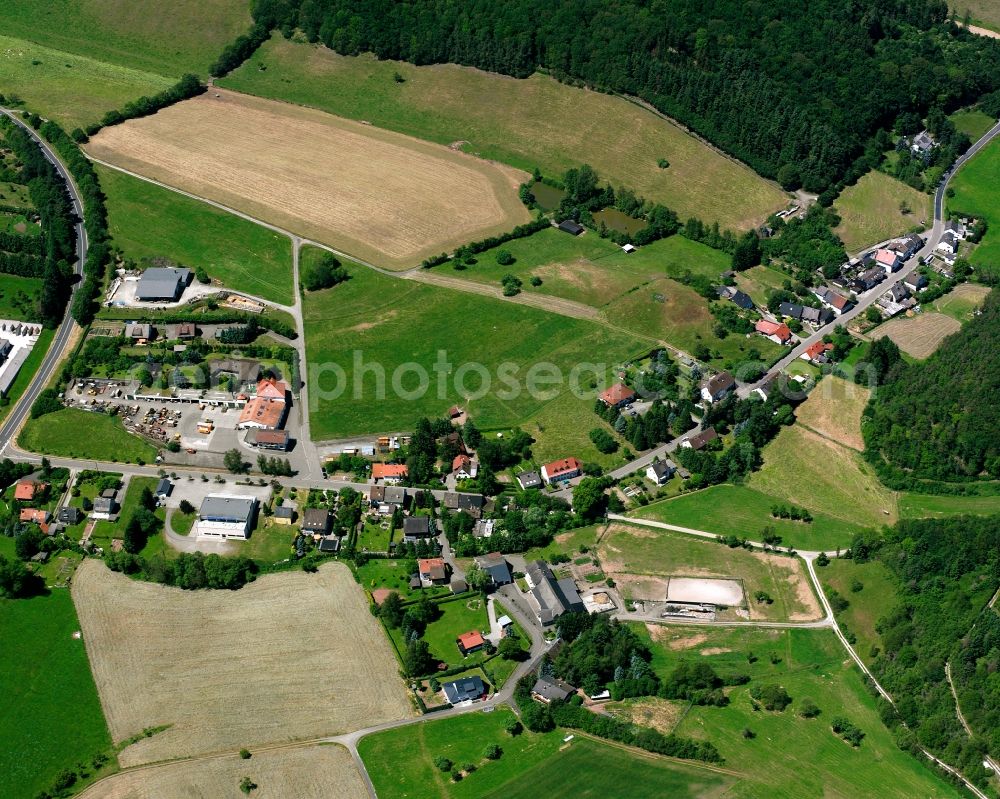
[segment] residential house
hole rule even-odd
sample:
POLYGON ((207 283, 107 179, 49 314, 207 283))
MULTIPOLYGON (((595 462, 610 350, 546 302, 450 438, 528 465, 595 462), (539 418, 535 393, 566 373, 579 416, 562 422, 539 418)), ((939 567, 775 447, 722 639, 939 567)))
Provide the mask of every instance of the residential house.
POLYGON ((795 319, 801 319, 803 311, 803 306, 800 304, 784 302, 779 304, 778 313, 779 316, 795 319))
POLYGON ((43 533, 49 534, 49 524, 52 520, 52 516, 47 510, 32 508, 25 508, 20 511, 19 520, 22 522, 34 523, 40 528, 43 533))
POLYGON ((779 383, 777 375, 774 377, 770 378, 754 389, 753 393, 757 395, 761 400, 766 401, 774 392, 778 387, 779 383))
POLYGON ((258 382, 255 396, 248 401, 241 411, 237 425, 237 429, 245 429, 256 428, 267 430, 277 430, 283 426, 287 410, 286 396, 289 390, 286 383, 272 379, 265 379, 258 382))
POLYGON ((544 626, 552 623, 565 612, 581 612, 586 608, 576 588, 575 583, 571 578, 557 580, 548 565, 543 561, 534 561, 526 566, 525 579, 529 589, 527 600, 540 624, 544 626))
POLYGON ((458 647, 462 655, 465 656, 484 648, 486 643, 485 639, 480 631, 473 630, 459 635, 456 641, 458 647))
POLYGON ((886 273, 882 268, 874 267, 859 273, 853 282, 854 289, 859 292, 864 292, 873 288, 886 279, 886 273))
POLYGON ((963 223, 955 220, 948 220, 944 226, 944 232, 951 234, 955 239, 964 240, 967 234, 967 228, 963 223))
POLYGON ((152 325, 144 323, 131 323, 126 326, 125 333, 126 337, 135 341, 143 342, 152 340, 155 336, 156 330, 152 325))
POLYGON ((680 446, 698 451, 719 437, 713 426, 694 434, 685 437, 680 441, 680 446))
POLYGON ((171 481, 168 478, 164 477, 159 480, 155 489, 154 493, 158 500, 164 501, 169 497, 172 492, 173 488, 171 481))
POLYGON ((553 677, 543 677, 538 678, 531 691, 531 695, 534 700, 545 704, 549 704, 554 701, 560 702, 565 701, 571 696, 576 693, 577 689, 564 681, 553 677))
POLYGON ((853 307, 854 303, 849 299, 833 291, 827 291, 825 298, 821 301, 838 317, 848 310, 853 307))
POLYGON ((484 699, 487 695, 485 684, 479 676, 469 676, 442 685, 442 690, 447 701, 453 705, 484 699))
POLYGON ((78 524, 84 517, 80 508, 68 505, 59 509, 57 516, 58 521, 65 525, 69 525, 78 524))
POLYGON ((414 544, 420 541, 425 541, 434 538, 437 534, 433 522, 430 517, 421 515, 419 516, 409 516, 403 519, 403 543, 414 544))
POLYGON ((448 583, 448 567, 443 558, 438 557, 436 558, 426 558, 418 560, 418 574, 423 585, 439 585, 448 583))
POLYGON ((634 390, 622 383, 618 383, 604 390, 599 396, 600 401, 606 406, 620 408, 633 402, 636 398, 636 394, 634 390))
POLYGON ((671 478, 676 471, 676 466, 672 460, 668 459, 664 461, 654 461, 646 470, 646 477, 657 485, 663 485, 671 478))
POLYGON ((475 522, 473 529, 473 536, 477 538, 490 538, 495 530, 496 524, 496 520, 492 519, 480 519, 475 522))
POLYGON ((893 284, 886 293, 893 302, 901 303, 910 297, 910 291, 903 281, 893 284))
POLYGON ((709 378, 702 383, 701 390, 701 395, 704 402, 711 403, 719 401, 729 394, 736 386, 736 382, 732 375, 727 371, 723 371, 709 378))
POLYGON ((735 290, 729 297, 730 301, 745 310, 751 310, 755 308, 755 305, 752 299, 745 293, 739 290, 735 290))
POLYGON ((525 471, 516 476, 517 481, 521 488, 525 490, 532 488, 540 488, 543 484, 541 477, 537 471, 525 471))
POLYGON ((513 578, 509 565, 503 555, 499 552, 495 552, 476 558, 476 562, 482 570, 487 574, 491 586, 496 588, 513 583, 513 578))
POLYGON ((914 271, 905 277, 902 282, 911 292, 917 292, 926 286, 928 281, 926 277, 918 271, 914 271))
POLYGON ((928 156, 935 146, 934 140, 926 129, 912 137, 910 144, 910 148, 913 153, 922 157, 928 156))
POLYGON ((468 455, 460 454, 453 459, 452 468, 452 473, 456 480, 464 480, 475 479, 478 474, 478 463, 470 458, 468 455))
POLYGON ((286 526, 292 525, 295 518, 295 509, 287 505, 281 505, 274 508, 273 513, 273 519, 275 524, 286 526))
POLYGON ((826 308, 815 308, 803 305, 801 317, 801 321, 810 323, 815 327, 821 327, 826 325, 833 321, 835 317, 833 312, 826 308))
POLYGON ((109 491, 102 492, 101 496, 96 497, 93 502, 91 518, 103 520, 112 520, 118 512, 119 508, 115 492, 112 490, 109 497, 109 491))
POLYGON ((183 322, 170 327, 168 334, 169 338, 175 340, 185 340, 194 339, 197 335, 196 325, 191 322, 183 322))
POLYGON ((406 464, 396 464, 376 463, 372 465, 372 477, 373 481, 377 482, 381 480, 387 485, 397 485, 408 475, 408 470, 406 464))
POLYGON ((383 493, 383 502, 390 508, 390 512, 397 507, 405 509, 408 503, 409 495, 406 489, 402 487, 390 485, 385 485, 383 493))
POLYGON ((760 320, 756 322, 755 328, 756 332, 780 345, 788 344, 792 340, 792 335, 791 331, 787 325, 783 323, 777 323, 765 320, 760 320))
POLYGON ((957 252, 958 244, 958 239, 951 231, 943 233, 935 249, 944 253, 951 255, 955 254, 957 252))
POLYGON ((178 301, 184 289, 191 281, 192 271, 186 268, 160 267, 153 267, 145 270, 138 281, 135 293, 136 300, 146 302, 165 301, 169 302, 178 301))
POLYGON ((542 466, 541 471, 542 478, 547 484, 551 485, 562 482, 567 482, 572 479, 579 476, 582 472, 582 465, 580 461, 574 457, 570 457, 548 463, 542 466))
POLYGON ((584 233, 584 227, 578 223, 570 219, 562 221, 558 226, 558 229, 575 236, 584 233))
POLYGON ((329 510, 324 508, 308 508, 303 511, 301 529, 303 534, 317 536, 324 536, 328 535, 331 528, 331 514, 329 510))
POLYGON ((20 501, 25 501, 30 502, 35 500, 36 496, 42 496, 50 484, 29 478, 25 478, 15 483, 14 499, 20 501))
POLYGON ((809 346, 799 358, 803 359, 815 364, 819 364, 828 362, 828 358, 827 353, 834 349, 834 344, 825 342, 819 341, 809 346))
POLYGON ((248 540, 254 519, 257 502, 255 497, 218 494, 205 496, 200 507, 197 528, 198 535, 226 540, 231 539, 248 540))
POLYGON ((898 271, 902 264, 902 262, 897 252, 887 248, 881 248, 875 251, 874 260, 876 266, 884 270, 887 275, 898 271))
POLYGON ((442 499, 442 503, 445 508, 454 511, 463 511, 475 519, 479 519, 485 506, 485 498, 482 494, 469 493, 445 492, 442 499))

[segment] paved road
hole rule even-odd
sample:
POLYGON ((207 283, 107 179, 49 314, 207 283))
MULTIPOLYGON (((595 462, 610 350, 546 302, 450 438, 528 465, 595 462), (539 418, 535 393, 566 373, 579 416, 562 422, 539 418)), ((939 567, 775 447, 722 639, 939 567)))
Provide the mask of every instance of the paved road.
MULTIPOLYGON (((0 446, 8 442, 21 425, 38 395, 47 384, 77 326, 69 313, 77 286, 74 282, 66 307, 64 318, 56 332, 52 342, 33 379, 0 427, 0 446)), ((1 112, 30 134, 40 147, 44 155, 65 181, 78 221, 76 225, 77 256, 75 271, 77 275, 82 275, 88 248, 87 234, 84 225, 84 208, 79 192, 68 170, 45 140, 21 120, 17 114, 8 109, 0 107, 1 112)))

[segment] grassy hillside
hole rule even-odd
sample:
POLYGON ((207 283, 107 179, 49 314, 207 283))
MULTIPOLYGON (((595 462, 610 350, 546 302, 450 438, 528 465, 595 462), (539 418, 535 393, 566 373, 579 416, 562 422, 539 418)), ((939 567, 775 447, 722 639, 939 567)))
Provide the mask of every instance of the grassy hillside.
POLYGON ((847 187, 841 194, 833 207, 842 220, 835 230, 849 253, 854 253, 894 236, 906 233, 916 226, 925 225, 930 217, 930 196, 923 193, 882 172, 872 171, 863 176, 855 185, 847 187))
MULTIPOLYGON (((409 430, 421 415, 439 416, 460 399, 481 428, 507 427, 525 420, 554 398, 568 392, 570 371, 581 363, 605 364, 605 370, 645 349, 637 340, 589 321, 568 318, 517 304, 384 276, 361 266, 348 266, 352 279, 332 289, 307 295, 304 304, 307 351, 311 368, 312 432, 316 439, 347 437, 355 434, 409 430), (561 384, 540 383, 534 392, 528 390, 528 369, 539 363, 552 364, 563 373, 561 384), (497 367, 509 363, 515 388, 510 390, 497 367), (426 371, 427 385, 420 391, 418 366, 426 371), (483 370, 489 375, 488 393, 481 395, 483 370), (376 373, 384 374, 384 396, 380 396, 376 373), (433 370, 443 350, 446 366, 433 370), (464 392, 455 384, 462 379, 464 392)), ((576 399, 574 415, 579 419, 590 413, 594 394, 576 399)), ((304 264, 320 253, 308 248, 303 253, 304 264)), ((584 375, 584 393, 590 392, 591 373, 584 375)))
POLYGON ((113 64, 154 72, 175 78, 186 72, 195 72, 203 75, 225 46, 250 26, 249 3, 244 0, 172 0, 167 7, 155 0, 12 0, 0 0, 0 13, 4 33, 60 50, 87 56, 113 64))
POLYGON ((50 595, 24 600, 0 600, 0 678, 5 694, 0 710, 0 794, 11 799, 31 799, 50 786, 58 773, 81 762, 88 763, 95 754, 105 752, 111 744, 82 640, 72 637, 80 628, 69 591, 56 588, 50 595))
POLYGON ((680 735, 706 738, 717 745, 728 767, 746 775, 729 795, 765 799, 800 799, 805 796, 847 799, 864 796, 893 797, 958 797, 958 792, 916 759, 900 750, 878 716, 874 700, 834 635, 828 630, 718 630, 671 627, 655 629, 654 669, 664 676, 682 659, 709 663, 721 673, 749 673, 751 684, 727 691, 731 702, 726 708, 692 707, 673 728, 680 735), (784 712, 754 711, 748 694, 753 685, 780 684, 794 701, 784 712), (866 734, 858 749, 850 746, 832 732, 830 722, 836 716, 845 716, 866 734), (801 704, 807 697, 820 708, 820 715, 809 720, 798 715, 801 704), (743 729, 749 729, 754 737, 745 737, 743 729), (748 652, 757 658, 748 664, 748 652))
POLYGON ((293 303, 291 244, 287 237, 206 204, 115 170, 98 166, 98 175, 107 198, 110 231, 114 244, 129 258, 137 260, 145 257, 163 256, 191 268, 204 267, 210 277, 229 287, 285 304, 293 303))
POLYGON ((985 217, 988 221, 989 227, 985 236, 970 258, 972 266, 983 265, 995 266, 1000 263, 1000 179, 1000 139, 994 139, 959 170, 950 183, 950 188, 954 190, 954 196, 947 200, 948 211, 985 217))
MULTIPOLYGON (((972 141, 977 140, 989 130, 997 121, 981 110, 975 110, 961 110, 949 115, 949 119, 953 122, 958 130, 967 134, 972 141)), ((1000 3, 997 3, 998 17, 1000 19, 1000 3)))
POLYGON ((881 645, 880 635, 875 628, 879 620, 890 613, 899 602, 896 584, 886 567, 878 561, 859 564, 853 561, 836 558, 825 567, 819 568, 817 572, 826 592, 833 588, 849 602, 848 607, 836 615, 841 626, 858 637, 855 648, 860 657, 869 665, 875 660, 873 654, 881 645))
MULTIPOLYGON (((27 108, 54 119, 70 129, 97 121, 105 112, 139 96, 160 91, 173 83, 172 79, 150 72, 104 62, 86 55, 76 55, 49 48, 26 40, 0 35, 0 94, 20 96, 27 108)), ((11 32, 0 9, 0 19, 4 19, 4 33, 11 32)))
POLYGON ((531 171, 536 166, 553 176, 581 163, 589 163, 606 179, 675 208, 682 218, 694 215, 733 228, 747 229, 784 205, 785 196, 777 186, 765 181, 746 167, 716 152, 678 127, 625 100, 565 86, 538 74, 524 81, 455 66, 416 67, 404 63, 375 60, 372 56, 344 57, 320 47, 291 43, 275 37, 242 67, 220 83, 229 88, 311 106, 443 144, 448 144, 531 171), (657 165, 663 157, 671 164, 666 170, 657 165), (395 82, 394 74, 399 73, 405 82, 395 82))

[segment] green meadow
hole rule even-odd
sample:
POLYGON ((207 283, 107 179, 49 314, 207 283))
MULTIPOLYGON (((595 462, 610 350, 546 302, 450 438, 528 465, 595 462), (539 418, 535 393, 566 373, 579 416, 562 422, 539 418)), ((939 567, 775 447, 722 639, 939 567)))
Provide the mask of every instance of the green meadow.
POLYGON ((230 288, 259 296, 263 299, 290 305, 293 301, 291 244, 287 237, 207 204, 118 171, 98 166, 99 179, 106 195, 111 237, 126 257, 138 260, 147 257, 161 256, 191 268, 203 267, 211 278, 230 288))
POLYGON ((842 240, 847 251, 853 253, 894 236, 903 234, 915 227, 925 225, 930 217, 930 196, 880 171, 870 171, 854 184, 844 189, 834 206, 835 211, 842 221, 835 231, 842 240))
POLYGON ((4 700, 0 707, 0 795, 14 799, 31 799, 50 786, 59 773, 80 763, 90 764, 92 757, 109 749, 111 742, 91 673, 83 640, 72 636, 80 629, 69 590, 55 588, 49 595, 19 600, 0 600, 0 682, 4 687, 4 700))
MULTIPOLYGON (((85 55, 76 55, 47 47, 29 40, 0 35, 0 92, 7 96, 16 95, 23 100, 27 108, 54 119, 69 129, 98 121, 106 112, 142 95, 154 94, 175 82, 160 75, 106 62, 85 55)), ((5 34, 13 32, 4 8, 12 3, 0 1, 0 17, 3 21, 5 34)))
POLYGON ((997 121, 980 109, 967 109, 954 112, 949 117, 959 131, 966 133, 973 142, 982 137, 997 121))
POLYGON ((156 449, 144 440, 125 431, 119 419, 103 414, 72 408, 65 408, 34 419, 29 419, 21 431, 18 442, 21 447, 29 451, 50 455, 91 460, 134 463, 139 462, 151 463, 156 455, 156 449), (86 430, 88 435, 81 435, 81 430, 86 430))
MULTIPOLYGON (((829 630, 721 630, 672 626, 656 630, 653 667, 663 677, 681 660, 710 664, 721 674, 746 673, 752 682, 727 690, 731 704, 725 707, 682 707, 673 730, 680 735, 709 739, 719 748, 727 767, 745 775, 727 796, 761 799, 799 799, 806 796, 841 797, 958 797, 957 791, 918 760, 898 748, 890 732, 882 724, 873 699, 836 637, 829 630), (784 712, 753 710, 749 693, 755 685, 781 684, 794 701, 784 712), (834 716, 845 716, 866 734, 859 747, 855 749, 831 731, 830 722, 834 716), (798 711, 806 698, 816 704, 822 712, 813 719, 802 718, 798 711)), ((635 627, 641 635, 649 635, 645 627, 635 627)))
MULTIPOLYGON (((333 288, 306 295, 303 308, 309 369, 312 435, 318 440, 368 433, 410 430, 420 416, 440 416, 456 401, 464 405, 482 429, 511 427, 526 420, 553 398, 566 393, 572 370, 582 364, 603 365, 601 379, 616 364, 641 354, 646 347, 626 333, 609 330, 593 322, 569 318, 517 304, 385 276, 364 267, 348 264, 351 279, 333 288), (562 383, 552 382, 554 371, 534 364, 548 363, 562 372, 562 383), (530 378, 539 378, 536 393, 526 390, 530 378), (424 369, 428 380, 422 390, 419 368, 424 369)), ((596 394, 595 372, 588 367, 580 374, 580 387, 596 394)), ((577 417, 590 412, 594 401, 586 397, 575 400, 577 417)), ((302 255, 304 266, 322 252, 306 248, 302 255)))
POLYGON ((1000 139, 994 139, 964 165, 950 182, 950 188, 954 190, 954 196, 947 200, 947 211, 986 218, 989 226, 986 234, 970 258, 972 266, 982 265, 995 266, 1000 263, 1000 179, 1000 139))
POLYGON ((26 0, 0 0, 0 15, 5 33, 51 48, 94 58, 107 63, 177 78, 187 71, 207 75, 208 68, 226 45, 250 27, 249 3, 238 0, 171 0, 167 10, 151 0, 46 0, 42 2, 30 2, 26 0))
POLYGON ((1000 495, 988 496, 959 496, 904 493, 900 495, 900 515, 904 518, 937 518, 955 515, 987 515, 1000 514, 1000 495))
POLYGON ((842 628, 856 636, 855 651, 870 666, 874 659, 875 648, 881 647, 881 639, 876 627, 880 619, 888 615, 899 602, 897 587, 889 571, 881 562, 856 563, 852 560, 834 558, 826 567, 817 567, 817 574, 826 594, 834 589, 849 602, 847 608, 837 613, 837 619, 842 628))

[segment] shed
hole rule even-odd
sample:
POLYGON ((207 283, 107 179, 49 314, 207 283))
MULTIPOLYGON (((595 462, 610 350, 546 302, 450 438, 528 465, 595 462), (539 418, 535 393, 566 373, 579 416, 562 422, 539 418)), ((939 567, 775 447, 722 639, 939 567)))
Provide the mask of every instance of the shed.
POLYGON ((570 219, 566 219, 559 223, 558 227, 559 229, 572 235, 579 235, 584 232, 584 227, 577 222, 570 219))

